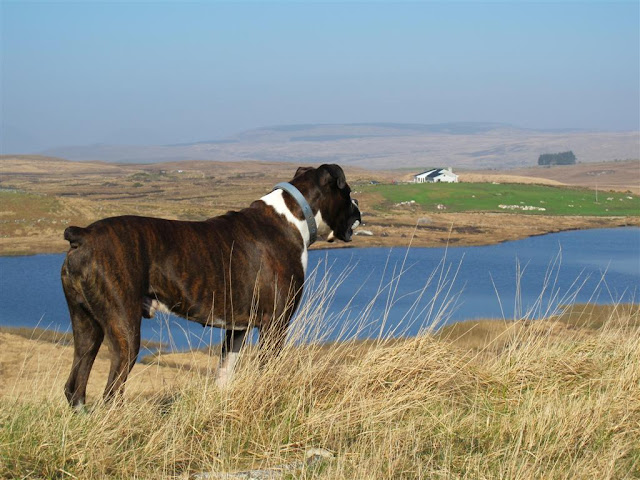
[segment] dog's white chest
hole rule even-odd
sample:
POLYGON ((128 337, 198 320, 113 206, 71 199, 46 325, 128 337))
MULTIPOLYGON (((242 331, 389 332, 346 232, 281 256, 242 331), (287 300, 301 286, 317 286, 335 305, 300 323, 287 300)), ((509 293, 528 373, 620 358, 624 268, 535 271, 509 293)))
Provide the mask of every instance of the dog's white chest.
MULTIPOLYGON (((308 261, 308 252, 307 248, 310 240, 310 235, 308 226, 305 220, 300 220, 294 216, 285 203, 282 190, 275 190, 260 198, 264 203, 272 207, 279 214, 284 216, 288 222, 292 224, 301 234, 303 241, 303 249, 300 260, 305 274, 306 274, 308 261)), ((315 216, 319 216, 319 213, 315 216)))

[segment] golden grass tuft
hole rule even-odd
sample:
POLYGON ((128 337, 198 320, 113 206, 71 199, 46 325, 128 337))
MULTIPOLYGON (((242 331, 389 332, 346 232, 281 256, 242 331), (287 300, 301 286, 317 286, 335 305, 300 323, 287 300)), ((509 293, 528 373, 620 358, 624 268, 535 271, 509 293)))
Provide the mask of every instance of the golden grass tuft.
MULTIPOLYGON (((640 333, 638 326, 638 305, 606 307, 573 306, 559 317, 527 322, 482 321, 459 324, 413 338, 364 342, 351 341, 328 344, 288 344, 283 353, 260 371, 252 348, 243 356, 234 383, 224 391, 215 387, 210 374, 216 358, 198 351, 190 359, 200 369, 187 369, 172 382, 159 388, 136 390, 137 377, 155 376, 163 359, 161 354, 148 365, 136 365, 124 403, 106 406, 94 397, 87 414, 74 414, 63 401, 62 383, 38 396, 44 385, 33 383, 34 395, 0 393, 0 478, 186 478, 197 472, 231 472, 251 468, 264 468, 301 458, 308 447, 323 447, 335 453, 335 458, 316 466, 304 467, 288 478, 352 479, 356 478, 593 479, 638 477, 640 471, 640 333), (575 315, 578 310, 591 312, 589 322, 575 315)), ((60 364, 52 362, 46 375, 60 379, 60 364)), ((69 347, 58 346, 62 355, 72 356, 69 347)), ((176 371, 188 363, 175 361, 176 371)))

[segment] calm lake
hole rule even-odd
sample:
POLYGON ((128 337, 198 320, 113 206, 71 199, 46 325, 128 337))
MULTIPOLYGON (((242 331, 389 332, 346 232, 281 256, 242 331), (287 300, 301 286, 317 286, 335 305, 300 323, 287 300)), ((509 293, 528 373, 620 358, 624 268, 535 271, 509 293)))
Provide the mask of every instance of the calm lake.
MULTIPOLYGON (((294 326, 298 336, 325 339, 387 335, 414 335, 422 329, 471 318, 538 318, 553 312, 561 304, 589 301, 603 303, 638 301, 640 281, 640 227, 563 232, 483 247, 341 249, 310 252, 308 283, 294 326)), ((36 327, 70 331, 69 317, 60 282, 60 270, 64 254, 21 257, 0 257, 0 325, 36 327)), ((220 330, 201 326, 176 317, 159 314, 153 319, 142 321, 142 338, 169 343, 179 349, 202 346, 220 340, 220 330)))

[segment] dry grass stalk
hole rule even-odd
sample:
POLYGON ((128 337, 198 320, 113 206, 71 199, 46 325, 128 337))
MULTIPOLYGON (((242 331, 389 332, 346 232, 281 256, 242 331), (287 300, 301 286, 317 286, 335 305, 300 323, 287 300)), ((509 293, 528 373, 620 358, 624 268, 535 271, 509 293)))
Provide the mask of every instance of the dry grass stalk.
MULTIPOLYGON (((227 391, 217 390, 202 363, 207 355, 193 354, 202 371, 184 371, 185 381, 146 391, 130 390, 124 403, 106 406, 97 401, 86 415, 73 414, 64 403, 60 388, 47 388, 44 397, 6 394, 0 397, 0 477, 9 478, 184 478, 195 472, 228 472, 273 466, 299 459, 308 448, 320 446, 331 450, 337 457, 319 466, 302 467, 293 478, 630 478, 640 474, 640 338, 637 305, 605 308, 574 307, 600 316, 586 323, 571 316, 531 322, 477 322, 475 339, 470 325, 457 325, 436 335, 372 342, 340 342, 329 345, 289 343, 284 352, 263 370, 258 370, 254 353, 245 354, 234 383, 227 391)), ((137 376, 152 376, 159 366, 143 366, 137 376)), ((58 364, 52 362, 48 376, 59 379, 58 364)), ((32 390, 42 390, 47 381, 41 379, 32 390)))

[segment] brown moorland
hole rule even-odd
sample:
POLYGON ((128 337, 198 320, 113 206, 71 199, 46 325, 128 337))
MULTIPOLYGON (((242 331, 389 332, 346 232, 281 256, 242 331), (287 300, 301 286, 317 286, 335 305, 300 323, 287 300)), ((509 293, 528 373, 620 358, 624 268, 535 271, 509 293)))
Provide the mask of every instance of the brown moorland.
MULTIPOLYGON (((285 163, 246 162, 242 163, 195 161, 143 165, 90 162, 73 162, 57 158, 34 156, 1 156, 0 161, 0 255, 63 252, 68 247, 61 234, 68 225, 85 225, 104 217, 125 214, 131 214, 190 220, 200 220, 232 210, 241 209, 265 194, 277 183, 292 178, 296 167, 285 163)), ((406 181, 412 176, 404 171, 371 171, 347 166, 346 174, 363 211, 364 229, 371 232, 373 236, 357 236, 349 246, 407 246, 484 245, 571 229, 615 227, 640 224, 640 217, 530 216, 507 213, 464 212, 460 213, 441 212, 425 214, 420 208, 390 205, 382 209, 372 207, 383 202, 371 188, 361 192, 359 186, 375 182, 406 181)), ((559 181, 552 179, 538 180, 544 175, 556 168, 516 172, 484 172, 480 174, 462 174, 462 179, 469 181, 501 181, 546 183, 559 181)), ((632 190, 637 182, 633 162, 612 162, 602 166, 587 165, 589 169, 613 171, 611 183, 617 189, 632 190)), ((318 242, 313 248, 342 247, 342 243, 318 242)), ((572 177, 576 183, 582 178, 591 179, 588 172, 572 177)), ((587 166, 575 166, 583 171, 587 166)))

